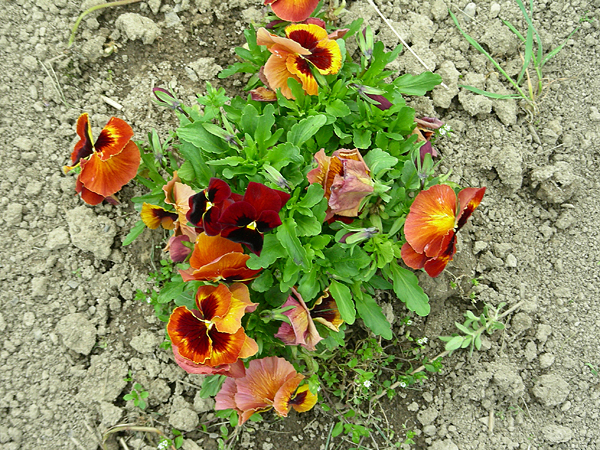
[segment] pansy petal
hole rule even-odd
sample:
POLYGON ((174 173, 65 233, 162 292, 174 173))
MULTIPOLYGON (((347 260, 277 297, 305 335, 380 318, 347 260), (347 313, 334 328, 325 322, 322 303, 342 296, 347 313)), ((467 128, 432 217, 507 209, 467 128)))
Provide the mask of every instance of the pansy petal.
POLYGON ((102 130, 94 145, 95 152, 99 153, 99 157, 103 160, 106 160, 120 153, 130 142, 134 134, 132 128, 123 120, 112 116, 107 124, 102 130))
POLYGON ((318 396, 310 392, 308 383, 299 387, 289 403, 297 412, 305 412, 313 408, 318 400, 318 396))
POLYGON ((295 332, 293 327, 289 324, 284 321, 280 326, 277 332, 274 337, 282 341, 286 345, 299 345, 305 343, 304 336, 302 335, 298 336, 295 332))
POLYGON ((275 54, 270 56, 264 67, 264 73, 267 80, 269 88, 274 91, 281 90, 281 94, 285 97, 291 99, 295 98, 292 93, 287 83, 287 82, 290 77, 296 79, 296 81, 301 82, 298 76, 294 75, 288 70, 286 62, 287 58, 287 54, 283 56, 275 54))
POLYGON ((213 327, 208 333, 212 344, 212 351, 208 365, 213 366, 217 366, 225 364, 233 364, 239 357, 241 350, 245 343, 247 337, 244 328, 240 327, 237 332, 233 334, 220 332, 213 327))
POLYGON ((93 153, 93 140, 91 132, 91 126, 89 122, 89 117, 87 113, 84 113, 79 116, 77 123, 77 133, 80 139, 76 144, 72 153, 71 156, 72 165, 76 165, 81 159, 86 158, 93 153))
POLYGON ((328 39, 318 43, 315 47, 311 49, 311 55, 305 57, 317 68, 317 69, 322 75, 334 74, 338 73, 341 68, 342 62, 342 57, 340 48, 337 41, 328 39))
POLYGON ((282 223, 278 212, 271 210, 263 211, 257 219, 256 222, 256 227, 259 232, 263 234, 281 225, 282 223))
POLYGON ((308 18, 316 8, 319 0, 266 0, 265 5, 270 4, 277 17, 290 22, 300 22, 308 18))
POLYGON ((275 92, 268 88, 260 86, 254 89, 250 90, 251 99, 255 101, 269 102, 273 102, 277 100, 277 96, 275 92))
POLYGON ((407 266, 415 269, 419 269, 423 268, 428 259, 424 254, 418 253, 412 248, 408 242, 402 246, 401 251, 401 255, 402 259, 407 266))
POLYGON ((87 204, 95 206, 99 204, 106 199, 105 197, 97 194, 91 191, 85 187, 78 177, 76 183, 75 189, 77 193, 81 195, 81 197, 87 204))
POLYGON ((155 229, 162 225, 164 229, 170 230, 174 228, 174 221, 178 218, 177 214, 172 213, 159 206, 149 204, 144 202, 142 208, 140 215, 142 220, 147 227, 151 229, 155 229))
POLYGON ((290 402, 296 391, 300 383, 304 378, 303 374, 298 374, 292 378, 288 379, 280 388, 277 392, 274 398, 273 406, 278 415, 282 417, 286 417, 291 407, 290 402))
POLYGON ((239 253, 243 253, 243 249, 241 245, 219 236, 207 236, 204 232, 198 235, 196 240, 193 253, 189 264, 196 269, 199 269, 206 265, 214 262, 224 255, 235 252, 239 253))
MULTIPOLYGON (((247 336, 246 337, 245 341, 240 351, 239 356, 241 359, 250 357, 255 355, 259 351, 258 345, 255 340, 247 336)), ((243 368, 243 363, 242 366, 243 368)))
POLYGON ((249 291, 246 285, 237 282, 235 292, 237 297, 228 289, 230 298, 228 308, 226 311, 219 310, 215 312, 211 319, 218 331, 228 333, 235 333, 241 326, 241 320, 248 308, 256 308, 257 304, 250 301, 249 291))
POLYGON ((234 370, 236 374, 240 372, 237 368, 237 363, 229 365, 230 364, 215 367, 211 367, 203 364, 197 364, 181 356, 176 345, 172 345, 175 362, 184 370, 188 373, 192 374, 213 375, 219 374, 220 375, 233 376, 234 370))
POLYGON ((339 332, 339 327, 343 322, 337 304, 329 292, 327 290, 315 303, 310 311, 310 315, 315 322, 318 322, 335 332, 339 332))
POLYGON ((237 389, 236 382, 234 378, 227 378, 222 385, 220 390, 215 397, 215 410, 222 410, 231 409, 238 410, 240 414, 242 412, 239 411, 235 402, 235 394, 237 393, 237 389))
POLYGON ((310 184, 317 183, 323 186, 326 175, 329 167, 331 157, 326 156, 324 149, 320 149, 314 156, 314 160, 318 165, 318 167, 308 172, 307 177, 310 184))
POLYGON ((283 384, 289 379, 295 377, 297 373, 292 364, 282 358, 276 357, 268 357, 250 361, 244 377, 236 380, 237 388, 237 392, 235 395, 235 401, 238 407, 243 411, 256 411, 273 406, 275 396, 283 384))
MULTIPOLYGON (((202 319, 213 322, 214 317, 223 317, 228 314, 231 303, 231 293, 226 285, 221 283, 217 286, 205 285, 198 288, 195 298, 197 307, 202 319)), ((241 325, 241 322, 234 330, 224 332, 235 333, 241 325)))
POLYGON ((435 185, 427 190, 419 193, 412 204, 404 226, 404 230, 407 241, 417 253, 424 253, 429 257, 437 257, 442 250, 442 242, 447 235, 454 230, 456 215, 456 195, 450 186, 444 185, 435 185))
POLYGON ((203 364, 211 355, 212 346, 208 334, 208 328, 205 322, 201 321, 195 313, 189 310, 184 305, 176 308, 172 313, 167 326, 168 333, 174 346, 177 346, 180 355, 185 358, 197 364, 203 364))
POLYGON ((289 199, 289 194, 278 190, 269 188, 263 184, 254 182, 250 182, 244 195, 244 201, 252 205, 256 209, 257 215, 264 211, 270 210, 278 212, 285 202, 281 200, 285 198, 289 199))
MULTIPOLYGON (((225 226, 244 227, 250 224, 256 220, 258 216, 256 209, 251 204, 246 201, 241 201, 233 204, 228 207, 223 211, 219 220, 220 223, 225 226)), ((226 237, 225 233, 221 233, 222 237, 226 237)))
POLYGON ((229 282, 234 281, 246 281, 254 279, 262 269, 252 270, 247 268, 246 263, 251 256, 242 253, 234 252, 225 255, 219 258, 212 263, 203 266, 197 269, 191 268, 185 271, 181 270, 180 271, 184 281, 198 280, 205 281, 212 281, 214 282, 222 280, 229 282))
POLYGON ((130 141, 121 152, 114 156, 103 160, 98 152, 94 153, 89 160, 81 160, 81 166, 82 170, 79 177, 85 187, 99 195, 106 197, 117 192, 126 184, 136 176, 138 168, 140 164, 140 154, 137 145, 132 141, 130 141))
POLYGON ((257 32, 257 45, 265 45, 272 53, 277 54, 284 55, 288 53, 292 53, 302 55, 306 55, 311 54, 309 50, 305 48, 299 43, 287 38, 284 38, 268 32, 265 28, 260 28, 257 32))
POLYGON ((321 41, 327 38, 327 33, 324 28, 316 24, 293 24, 286 27, 285 31, 287 38, 292 40, 300 44, 304 48, 311 50, 321 41))
POLYGON ((262 250, 264 242, 263 235, 259 231, 245 227, 237 228, 239 227, 230 227, 222 229, 221 235, 234 242, 241 243, 247 246, 249 250, 258 255, 259 255, 262 250))
POLYGON ((318 85, 314 76, 312 73, 310 64, 306 59, 299 55, 288 55, 286 59, 286 67, 288 72, 300 81, 305 92, 309 95, 318 95, 318 85))
POLYGON ((436 258, 431 258, 426 261, 424 265, 424 268, 428 275, 433 278, 439 276, 446 266, 451 259, 447 256, 440 256, 436 258))
POLYGON ((478 207, 485 193, 486 187, 481 188, 466 188, 460 191, 458 195, 460 211, 459 211, 457 223, 457 231, 462 228, 475 209, 478 207))

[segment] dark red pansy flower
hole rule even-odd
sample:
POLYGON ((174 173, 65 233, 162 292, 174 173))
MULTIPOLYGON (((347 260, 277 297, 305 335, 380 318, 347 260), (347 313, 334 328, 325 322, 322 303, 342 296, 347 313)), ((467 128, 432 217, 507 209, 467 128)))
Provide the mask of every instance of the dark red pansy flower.
POLYGON ((289 199, 290 195, 282 191, 272 189, 260 183, 250 182, 242 199, 230 205, 222 213, 218 223, 222 226, 221 236, 235 242, 245 244, 254 254, 260 254, 263 244, 263 234, 282 224, 279 212, 289 199))
POLYGON ((225 181, 217 178, 211 178, 207 188, 189 198, 189 210, 187 214, 187 220, 199 228, 203 229, 206 234, 210 236, 215 236, 219 234, 221 230, 221 226, 218 222, 223 209, 234 201, 234 199, 230 200, 233 195, 230 188, 225 181))

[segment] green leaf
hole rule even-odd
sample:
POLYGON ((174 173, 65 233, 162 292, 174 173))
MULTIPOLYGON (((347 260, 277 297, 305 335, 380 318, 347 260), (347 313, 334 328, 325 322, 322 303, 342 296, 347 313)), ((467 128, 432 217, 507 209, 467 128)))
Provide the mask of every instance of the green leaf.
POLYGON ((279 258, 285 255, 285 251, 275 234, 267 234, 264 237, 263 248, 259 257, 253 253, 250 255, 250 259, 246 263, 247 267, 252 270, 256 270, 269 267, 279 258))
POLYGON ((296 215, 294 218, 297 225, 297 232, 298 236, 314 236, 320 233, 322 228, 321 224, 314 216, 296 215))
POLYGON ((311 208, 318 204, 322 200, 324 196, 324 190, 320 184, 314 183, 307 188, 305 195, 302 198, 297 204, 297 206, 307 208, 311 208))
POLYGON ((311 262, 308 258, 306 251, 298 238, 296 231, 296 224, 292 218, 285 218, 277 229, 277 237, 282 246, 287 250, 289 256, 291 257, 295 264, 300 266, 305 269, 307 269, 311 266, 311 262))
POLYGON ((221 79, 228 77, 236 73, 253 73, 258 72, 259 68, 257 65, 249 62, 239 62, 231 65, 222 71, 218 74, 218 78, 221 79))
POLYGON ((363 320, 365 324, 374 334, 379 335, 388 340, 392 339, 392 332, 390 324, 383 313, 380 306, 373 297, 365 293, 359 296, 355 295, 355 301, 358 314, 363 320))
POLYGON ((191 163, 195 174, 195 182, 201 186, 208 186, 210 179, 213 175, 213 171, 207 165, 199 149, 191 143, 184 142, 179 147, 179 151, 186 161, 191 163))
POLYGON ((343 431, 343 422, 341 421, 339 421, 334 427, 332 431, 331 436, 334 438, 340 435, 343 431))
POLYGON ((458 349, 462 347, 463 341, 463 337, 461 336, 455 336, 450 340, 446 343, 445 348, 446 351, 453 351, 458 349))
POLYGON ((402 171, 401 179, 405 186, 406 190, 413 190, 418 189, 420 185, 420 181, 418 175, 417 169, 413 161, 409 159, 405 161, 402 171))
POLYGON ((329 289, 336 303, 342 319, 351 326, 355 321, 356 314, 354 302, 349 287, 334 280, 333 280, 330 285, 329 289))
POLYGON ((123 241, 122 245, 125 246, 129 245, 143 232, 146 227, 143 221, 139 219, 129 232, 123 241))
POLYGON ((318 279, 319 271, 317 267, 313 267, 311 271, 307 273, 302 276, 298 285, 298 291, 302 297, 305 302, 309 302, 320 292, 321 288, 318 279))
POLYGON ((353 139, 354 145, 358 148, 362 149, 366 149, 370 147, 371 143, 372 132, 369 130, 365 130, 353 129, 353 139))
POLYGON ((251 104, 247 104, 242 111, 241 120, 240 126, 243 132, 253 137, 257 129, 258 123, 258 110, 251 104))
POLYGON ((300 146, 313 136, 327 121, 326 115, 318 115, 311 116, 300 121, 291 128, 287 135, 287 141, 296 146, 300 146))
POLYGON ((336 99, 330 103, 326 106, 325 111, 329 114, 333 115, 335 117, 343 117, 347 116, 351 113, 350 108, 346 105, 344 101, 340 99, 336 99))
POLYGON ((270 164, 274 168, 279 171, 284 167, 291 163, 298 164, 303 162, 303 158, 300 154, 300 149, 296 146, 289 142, 285 142, 277 145, 269 150, 264 158, 264 160, 270 164))
POLYGON ((395 167, 398 162, 397 158, 392 156, 388 153, 378 148, 376 148, 368 152, 364 157, 365 162, 369 168, 371 172, 375 175, 379 175, 382 171, 390 169, 395 167))
POLYGON ((222 385, 226 378, 226 376, 222 375, 207 375, 204 379, 202 383, 202 387, 199 393, 200 397, 203 398, 213 397, 219 392, 222 385))
POLYGON ((427 316, 430 311, 429 298, 418 284, 418 280, 415 274, 411 271, 403 268, 394 262, 388 266, 393 283, 393 289, 398 298, 405 303, 408 309, 421 316, 427 316))
POLYGON ((178 129, 177 134, 180 140, 190 143, 196 147, 206 152, 217 154, 220 154, 229 150, 229 146, 220 138, 212 134, 206 130, 203 123, 199 121, 196 121, 178 129))
POLYGON ((442 77, 438 74, 434 74, 431 72, 425 72, 415 76, 410 74, 402 75, 394 80, 393 84, 402 94, 409 95, 422 96, 426 94, 426 92, 430 91, 436 86, 442 83, 442 77))
POLYGON ((173 300, 183 293, 183 292, 187 286, 185 282, 181 281, 176 281, 174 282, 168 282, 162 287, 160 292, 157 298, 158 303, 167 303, 173 300))
POLYGON ((274 279, 270 270, 265 270, 261 272, 259 277, 255 279, 252 283, 252 289, 258 292, 265 292, 269 290, 273 285, 274 279))

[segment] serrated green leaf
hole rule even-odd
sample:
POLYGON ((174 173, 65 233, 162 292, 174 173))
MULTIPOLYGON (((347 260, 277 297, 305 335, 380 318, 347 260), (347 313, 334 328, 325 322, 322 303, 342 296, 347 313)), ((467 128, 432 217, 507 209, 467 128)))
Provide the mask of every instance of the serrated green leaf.
POLYGON ((371 146, 371 142, 372 132, 368 130, 353 129, 353 141, 355 146, 360 149, 366 149, 371 146))
POLYGON ((292 218, 285 218, 277 229, 277 237, 282 246, 286 249, 288 254, 295 264, 307 270, 311 266, 311 262, 308 258, 306 251, 298 238, 296 230, 296 224, 292 218))
POLYGON ((349 287, 335 280, 333 280, 330 285, 329 290, 334 299, 335 300, 342 319, 347 323, 351 325, 355 322, 356 313, 353 299, 349 287))
POLYGON ((335 117, 345 117, 351 113, 350 109, 345 103, 345 102, 340 99, 336 99, 327 105, 325 109, 327 113, 335 117))
POLYGON ((274 279, 270 270, 263 270, 258 278, 255 279, 252 283, 252 289, 258 292, 266 292, 272 287, 274 283, 274 279))

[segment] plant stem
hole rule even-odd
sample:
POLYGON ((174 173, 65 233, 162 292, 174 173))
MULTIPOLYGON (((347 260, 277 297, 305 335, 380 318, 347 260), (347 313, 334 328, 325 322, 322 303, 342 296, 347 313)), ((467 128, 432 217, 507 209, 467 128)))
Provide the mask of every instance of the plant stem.
POLYGON ((71 31, 71 34, 68 43, 68 47, 71 47, 75 39, 75 35, 80 23, 84 17, 90 13, 95 11, 101 9, 114 6, 121 6, 142 1, 140 0, 117 0, 119 1, 110 2, 94 6, 83 12, 77 19, 71 31))

